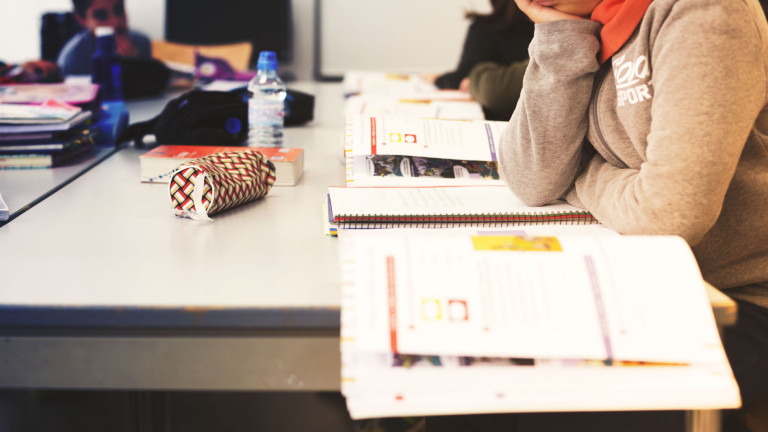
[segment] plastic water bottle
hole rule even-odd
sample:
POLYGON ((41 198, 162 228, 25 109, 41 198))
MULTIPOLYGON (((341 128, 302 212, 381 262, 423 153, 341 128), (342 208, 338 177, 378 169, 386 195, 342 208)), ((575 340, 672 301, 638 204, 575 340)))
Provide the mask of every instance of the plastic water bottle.
POLYGON ((122 68, 120 56, 116 53, 116 42, 113 27, 97 27, 94 32, 96 37, 96 48, 92 58, 93 65, 92 74, 92 82, 98 84, 104 101, 123 100, 122 83, 122 68))
POLYGON ((286 86, 277 74, 278 65, 275 53, 271 51, 261 51, 257 63, 257 75, 250 81, 248 88, 251 94, 248 106, 248 120, 249 126, 248 145, 255 147, 282 147, 283 141, 284 115, 285 111, 284 102, 286 95, 286 86))

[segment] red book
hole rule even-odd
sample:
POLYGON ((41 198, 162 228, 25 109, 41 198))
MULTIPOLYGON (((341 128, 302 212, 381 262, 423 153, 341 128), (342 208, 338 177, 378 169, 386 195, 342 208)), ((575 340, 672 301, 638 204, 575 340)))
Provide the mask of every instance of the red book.
POLYGON ((229 151, 238 151, 246 149, 255 149, 266 156, 274 163, 276 174, 275 186, 294 186, 299 180, 303 171, 303 149, 297 148, 271 147, 255 147, 195 146, 171 145, 161 145, 140 156, 141 176, 141 181, 151 183, 167 183, 176 167, 187 161, 207 156, 215 153, 229 151))

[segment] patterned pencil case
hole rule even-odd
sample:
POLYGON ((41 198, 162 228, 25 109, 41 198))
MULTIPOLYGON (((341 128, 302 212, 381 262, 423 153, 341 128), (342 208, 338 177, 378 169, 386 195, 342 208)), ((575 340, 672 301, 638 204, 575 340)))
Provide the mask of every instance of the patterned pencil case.
POLYGON ((197 220, 211 220, 209 216, 239 205, 262 198, 268 193, 275 181, 275 167, 267 157, 252 148, 235 151, 218 153, 183 163, 176 168, 170 179, 169 189, 174 215, 181 217, 187 217, 197 220))

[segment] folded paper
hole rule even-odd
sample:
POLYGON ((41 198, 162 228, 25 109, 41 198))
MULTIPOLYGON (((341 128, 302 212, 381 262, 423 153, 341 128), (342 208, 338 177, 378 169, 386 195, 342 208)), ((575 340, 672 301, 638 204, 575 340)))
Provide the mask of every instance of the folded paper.
POLYGON ((182 217, 187 217, 197 220, 211 220, 209 216, 239 205, 262 198, 268 193, 275 181, 275 169, 273 163, 260 152, 250 149, 217 153, 201 158, 188 161, 178 166, 171 177, 169 189, 174 215, 182 217))

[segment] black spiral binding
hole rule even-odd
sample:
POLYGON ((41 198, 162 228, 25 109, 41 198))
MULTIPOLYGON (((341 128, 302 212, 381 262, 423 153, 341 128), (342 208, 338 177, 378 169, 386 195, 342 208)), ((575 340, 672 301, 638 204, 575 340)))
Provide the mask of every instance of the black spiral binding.
POLYGON ((393 215, 366 215, 362 214, 346 215, 339 215, 335 217, 335 225, 340 229, 376 229, 399 228, 440 228, 463 227, 480 227, 485 228, 532 225, 584 225, 598 223, 592 214, 586 211, 576 212, 558 212, 546 214, 538 213, 512 213, 457 215, 442 214, 432 215, 399 216, 393 215))

